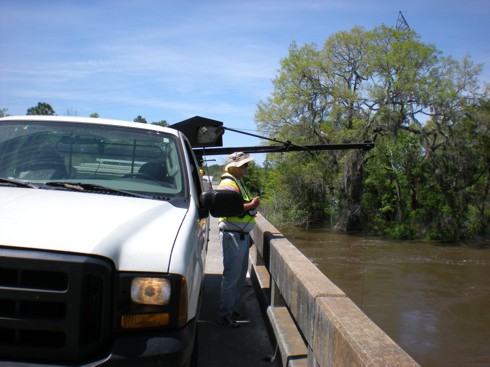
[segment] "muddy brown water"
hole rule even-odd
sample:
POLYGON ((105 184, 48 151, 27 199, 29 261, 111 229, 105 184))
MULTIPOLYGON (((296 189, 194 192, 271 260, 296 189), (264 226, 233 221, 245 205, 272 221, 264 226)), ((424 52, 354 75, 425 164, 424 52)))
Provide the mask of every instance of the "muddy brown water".
POLYGON ((345 292, 363 311, 374 322, 422 366, 438 367, 457 366, 473 367, 490 366, 490 248, 471 246, 442 246, 438 244, 422 242, 396 242, 336 233, 322 229, 304 231, 296 228, 282 229, 282 233, 331 280, 345 292))

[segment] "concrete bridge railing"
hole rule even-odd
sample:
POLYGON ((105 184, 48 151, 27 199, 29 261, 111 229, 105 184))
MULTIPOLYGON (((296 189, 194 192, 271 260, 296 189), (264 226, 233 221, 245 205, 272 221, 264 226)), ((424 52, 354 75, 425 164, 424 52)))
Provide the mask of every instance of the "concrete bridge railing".
POLYGON ((352 301, 275 228, 263 217, 259 214, 257 218, 257 225, 252 234, 254 245, 250 253, 251 264, 250 269, 251 278, 259 296, 259 301, 271 333, 277 344, 283 367, 366 366, 419 366, 416 362, 363 313, 352 301))

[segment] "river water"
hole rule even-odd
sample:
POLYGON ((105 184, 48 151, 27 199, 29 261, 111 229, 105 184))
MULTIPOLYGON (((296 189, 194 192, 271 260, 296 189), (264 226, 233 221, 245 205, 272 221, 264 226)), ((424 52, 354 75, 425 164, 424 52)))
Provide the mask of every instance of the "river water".
POLYGON ((433 367, 463 366, 468 367, 490 366, 490 249, 466 246, 445 246, 422 242, 396 242, 336 233, 322 229, 305 231, 296 229, 281 229, 282 233, 331 280, 345 292, 363 311, 375 323, 422 366, 433 367))

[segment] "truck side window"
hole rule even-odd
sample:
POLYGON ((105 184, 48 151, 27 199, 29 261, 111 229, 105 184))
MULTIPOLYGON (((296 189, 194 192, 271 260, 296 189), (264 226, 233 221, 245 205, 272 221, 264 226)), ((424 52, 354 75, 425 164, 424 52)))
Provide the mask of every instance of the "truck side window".
POLYGON ((188 142, 189 141, 185 141, 185 146, 186 152, 189 157, 189 160, 194 164, 191 164, 191 171, 192 179, 194 183, 194 185, 197 191, 197 195, 201 195, 200 194, 203 190, 202 182, 199 170, 198 169, 199 165, 198 167, 197 161, 191 147, 190 146, 188 142))

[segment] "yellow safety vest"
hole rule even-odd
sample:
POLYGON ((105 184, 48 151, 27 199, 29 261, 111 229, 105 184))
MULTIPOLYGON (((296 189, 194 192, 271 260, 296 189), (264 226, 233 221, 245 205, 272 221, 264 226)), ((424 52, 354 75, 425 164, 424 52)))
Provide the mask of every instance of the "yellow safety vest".
MULTIPOLYGON (((218 186, 218 190, 234 190, 240 193, 245 203, 250 202, 253 198, 249 191, 246 187, 241 180, 237 180, 234 176, 229 173, 225 173, 221 176, 221 180, 218 186)), ((224 218, 224 217, 219 218, 219 222, 226 220, 230 222, 255 224, 255 218, 246 211, 245 214, 241 216, 228 217, 224 218)))

